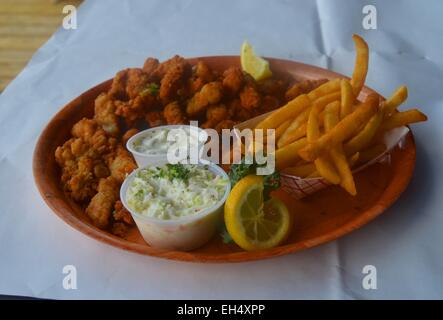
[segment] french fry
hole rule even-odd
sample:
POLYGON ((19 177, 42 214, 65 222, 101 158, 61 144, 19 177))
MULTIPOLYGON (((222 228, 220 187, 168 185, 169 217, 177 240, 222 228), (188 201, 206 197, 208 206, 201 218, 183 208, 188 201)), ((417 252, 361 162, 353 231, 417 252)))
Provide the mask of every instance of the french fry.
MULTIPOLYGON (((297 140, 306 135, 307 126, 305 121, 308 120, 312 109, 315 107, 318 112, 322 111, 327 104, 333 101, 340 99, 340 92, 333 92, 321 97, 313 102, 312 106, 308 108, 299 115, 293 122, 295 129, 291 130, 292 124, 290 126, 279 140, 277 146, 279 148, 284 147, 284 146, 297 140), (294 123, 297 121, 299 123, 294 123)), ((322 114, 320 114, 320 119, 322 118, 322 114)))
POLYGON ((349 81, 345 79, 342 79, 341 84, 341 101, 340 118, 342 119, 349 114, 352 113, 352 109, 354 102, 354 98, 353 89, 349 81))
POLYGON ((318 173, 319 172, 315 170, 315 171, 308 175, 306 178, 310 179, 311 178, 318 178, 322 176, 318 173))
POLYGON ((360 92, 364 85, 368 70, 369 55, 369 51, 368 46, 364 39, 359 36, 355 34, 352 37, 354 41, 356 52, 355 67, 352 75, 351 84, 353 88, 353 93, 355 98, 357 98, 360 92))
POLYGON ((425 121, 427 120, 427 116, 417 109, 409 110, 395 113, 384 121, 380 128, 382 132, 388 131, 392 129, 414 123, 425 121))
POLYGON ((279 126, 277 128, 275 132, 275 138, 276 140, 280 138, 283 134, 286 131, 293 121, 292 119, 288 119, 279 126))
POLYGON ((289 134, 283 144, 280 141, 281 139, 278 141, 281 143, 277 144, 278 149, 279 148, 282 148, 289 144, 294 142, 303 137, 306 136, 307 127, 307 123, 305 122, 298 128, 294 131, 289 134))
POLYGON ((340 103, 335 100, 340 99, 340 92, 335 92, 324 96, 318 99, 314 102, 310 113, 308 118, 307 131, 308 142, 314 142, 310 140, 310 130, 315 130, 317 131, 313 137, 311 134, 311 138, 315 140, 319 138, 319 130, 320 126, 319 121, 321 117, 320 116, 321 111, 329 104, 334 102, 340 103))
POLYGON ((276 128, 286 121, 286 120, 290 118, 294 118, 304 110, 311 104, 311 100, 309 99, 307 95, 303 94, 294 99, 272 113, 257 125, 255 129, 265 129, 276 128))
MULTIPOLYGON (((360 153, 355 153, 353 156, 348 159, 349 165, 351 168, 356 164, 357 164, 359 159, 360 153)), ((317 170, 315 170, 310 173, 310 174, 305 176, 305 178, 316 178, 321 177, 317 170)), ((306 163, 306 170, 308 169, 306 163)), ((299 170, 298 168, 297 170, 299 170)), ((314 167, 315 169, 315 166, 314 167)))
POLYGON ((277 147, 280 148, 287 144, 296 140, 295 138, 291 141, 288 140, 291 138, 291 134, 292 134, 305 123, 306 123, 310 113, 312 106, 310 106, 301 113, 294 119, 283 133, 278 140, 277 147))
POLYGON ((306 145, 307 142, 307 138, 302 138, 286 146, 275 151, 275 156, 276 168, 279 170, 286 168, 290 166, 300 159, 298 154, 298 150, 306 145))
POLYGON ((382 111, 385 116, 385 117, 391 115, 397 108, 399 106, 407 99, 408 95, 408 91, 406 86, 400 86, 394 93, 394 94, 385 101, 383 102, 381 107, 382 111))
POLYGON ((340 90, 340 85, 341 79, 337 79, 331 80, 313 90, 307 94, 310 100, 314 101, 324 96, 329 94, 340 90))
POLYGON ((355 134, 356 131, 362 126, 377 112, 378 100, 378 95, 377 97, 370 95, 365 102, 358 106, 355 111, 340 121, 333 129, 322 136, 314 142, 310 142, 310 143, 298 151, 301 158, 307 161, 314 161, 320 154, 324 150, 332 145, 336 145, 348 139, 355 134))
MULTIPOLYGON (((326 155, 320 155, 314 162, 316 169, 320 175, 324 177, 328 181, 333 184, 337 184, 340 183, 340 177, 328 156, 326 155)), ((319 117, 320 109, 323 106, 320 104, 315 104, 312 108, 309 117, 307 125, 307 141, 310 143, 317 141, 319 139, 320 135, 319 117)), ((332 102, 327 106, 332 105, 339 105, 339 102, 332 102)))
POLYGON ((314 162, 316 169, 317 172, 325 179, 332 184, 339 184, 341 181, 339 174, 336 169, 331 160, 327 154, 318 157, 314 162))
MULTIPOLYGON (((331 158, 339 174, 340 178, 340 183, 342 187, 352 195, 356 195, 356 190, 354 181, 350 167, 347 160, 341 143, 331 147, 330 154, 331 158)), ((340 103, 334 102, 327 105, 325 109, 324 122, 325 131, 328 132, 332 130, 339 122, 340 103)))
POLYGON ((330 103, 326 106, 324 114, 324 124, 325 132, 329 132, 332 128, 336 126, 340 119, 339 120, 340 107, 340 103, 338 101, 330 103))
POLYGON ((282 172, 288 174, 303 178, 304 178, 308 176, 316 171, 316 166, 312 163, 308 163, 302 165, 291 167, 286 168, 282 170, 282 172))
POLYGON ((355 184, 351 170, 341 144, 339 144, 331 149, 330 153, 333 161, 339 173, 341 180, 341 186, 349 193, 354 196, 357 194, 355 184))
POLYGON ((360 152, 357 152, 348 159, 349 165, 352 169, 354 166, 358 161, 360 157, 360 152))
POLYGON ((316 104, 311 110, 307 123, 307 129, 306 133, 307 141, 310 143, 315 142, 320 136, 319 114, 320 112, 319 108, 316 104))
POLYGON ((368 122, 360 132, 350 140, 344 144, 345 155, 351 155, 357 152, 366 148, 370 143, 376 134, 382 122, 383 118, 383 112, 377 112, 368 122))
POLYGON ((360 154, 357 163, 356 161, 356 165, 364 164, 374 159, 381 154, 386 151, 386 146, 382 143, 380 143, 358 153, 360 154))

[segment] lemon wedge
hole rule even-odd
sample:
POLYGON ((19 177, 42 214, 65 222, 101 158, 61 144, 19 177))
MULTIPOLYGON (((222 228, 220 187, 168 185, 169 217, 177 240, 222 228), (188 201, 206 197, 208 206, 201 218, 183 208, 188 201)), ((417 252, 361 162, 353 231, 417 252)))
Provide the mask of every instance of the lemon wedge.
POLYGON ((264 202, 263 197, 263 176, 248 175, 237 183, 232 190, 225 204, 224 216, 226 227, 233 240, 242 248, 248 251, 252 251, 261 250, 277 246, 285 240, 290 232, 291 222, 290 215, 287 208, 283 202, 278 199, 274 198, 264 202))
POLYGON ((262 80, 273 76, 269 66, 269 62, 262 58, 256 55, 253 48, 249 43, 245 41, 242 45, 240 57, 241 57, 241 65, 243 70, 248 73, 256 80, 262 80))

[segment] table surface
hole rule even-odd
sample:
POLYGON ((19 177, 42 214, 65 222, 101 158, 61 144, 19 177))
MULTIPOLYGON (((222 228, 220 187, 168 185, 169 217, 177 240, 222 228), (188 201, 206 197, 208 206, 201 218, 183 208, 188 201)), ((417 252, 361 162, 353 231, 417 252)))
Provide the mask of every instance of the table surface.
POLYGON ((64 16, 62 12, 63 7, 68 4, 79 5, 82 0, 65 0, 61 1, 47 0, 1 0, 0 6, 0 92, 4 89, 17 74, 21 71, 37 49, 48 40, 48 39, 61 24, 64 16))
POLYGON ((172 1, 111 0, 106 1, 85 1, 78 11, 78 28, 74 30, 59 29, 44 46, 39 49, 27 66, 0 96, 0 181, 0 267, 0 294, 50 298, 219 299, 290 299, 303 298, 338 299, 411 298, 443 298, 443 256, 442 241, 443 175, 440 167, 443 162, 442 133, 443 26, 439 14, 443 8, 442 1, 428 1, 426 6, 410 1, 370 1, 376 6, 378 29, 365 31, 362 27, 362 8, 368 1, 325 0, 309 1, 172 1), (65 104, 84 91, 128 66, 140 66, 148 55, 165 59, 177 53, 186 57, 210 55, 238 54, 241 43, 247 38, 261 55, 295 60, 326 67, 344 74, 352 73, 354 54, 351 33, 360 33, 368 41, 371 51, 367 85, 387 96, 400 84, 407 84, 410 95, 405 107, 420 107, 429 117, 428 123, 412 126, 417 144, 417 166, 410 186, 397 202, 384 214, 358 231, 325 245, 287 256, 255 262, 235 264, 200 264, 179 262, 138 255, 102 244, 74 230, 58 218, 44 203, 37 191, 32 176, 32 155, 37 138, 49 119, 65 104), (365 290, 362 284, 365 276, 362 272, 366 265, 376 266, 377 289, 365 290), (66 275, 62 271, 66 265, 75 266, 78 289, 65 290, 63 285, 66 275))

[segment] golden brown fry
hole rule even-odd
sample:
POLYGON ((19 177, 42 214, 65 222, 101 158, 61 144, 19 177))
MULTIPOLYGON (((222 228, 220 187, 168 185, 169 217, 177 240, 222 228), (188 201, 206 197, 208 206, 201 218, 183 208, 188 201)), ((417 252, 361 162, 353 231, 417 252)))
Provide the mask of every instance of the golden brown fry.
POLYGON ((283 173, 293 175, 299 177, 304 178, 310 175, 316 171, 316 166, 312 163, 308 163, 302 165, 291 167, 286 168, 282 170, 283 173))
POLYGON ((276 140, 280 138, 282 135, 287 129, 290 125, 292 121, 292 119, 288 119, 279 126, 277 128, 275 132, 275 138, 276 140))
POLYGON ((338 79, 331 80, 318 87, 307 94, 310 100, 314 101, 322 97, 338 91, 340 91, 340 85, 341 79, 337 78, 338 79))
POLYGON ((364 164, 374 159, 381 154, 386 151, 386 146, 382 143, 380 143, 360 152, 359 153, 359 157, 357 162, 355 163, 358 165, 364 164))
POLYGON ((349 165, 352 169, 356 163, 357 163, 360 158, 360 152, 357 152, 348 159, 349 165))
POLYGON ((376 134, 383 120, 383 116, 382 112, 377 112, 368 122, 362 130, 355 136, 350 140, 344 144, 344 149, 346 154, 351 155, 355 153, 368 147, 372 140, 376 134))
POLYGON ((340 102, 336 101, 328 104, 325 109, 324 116, 324 124, 325 132, 329 132, 333 127, 337 125, 337 123, 341 120, 339 119, 340 109, 340 102))
POLYGON ((352 75, 351 84, 353 88, 353 93, 355 98, 357 98, 360 92, 364 85, 366 77, 368 71, 369 53, 368 46, 364 39, 359 36, 355 34, 353 36, 356 52, 355 67, 352 75))
POLYGON ((384 121, 380 129, 384 132, 392 129, 414 123, 425 121, 427 120, 427 116, 417 109, 414 109, 396 113, 391 116, 384 121))
POLYGON ((385 101, 382 104, 382 111, 385 116, 386 117, 392 114, 397 108, 399 106, 407 99, 408 95, 408 91, 406 86, 400 86, 394 93, 394 94, 385 101))
POLYGON ((301 138, 305 137, 306 136, 307 128, 307 122, 305 122, 298 128, 294 131, 289 134, 285 142, 283 143, 277 144, 278 148, 282 148, 289 144, 294 142, 301 138))
MULTIPOLYGON (((350 167, 348 163, 341 143, 331 147, 330 153, 332 161, 337 169, 340 177, 340 183, 342 187, 346 190, 352 195, 356 195, 356 190, 354 181, 350 167)), ((340 110, 340 106, 339 102, 329 103, 325 110, 324 123, 325 131, 328 132, 332 130, 339 122, 340 110)))
MULTIPOLYGON (((306 123, 311 113, 313 107, 316 107, 316 112, 320 112, 327 104, 333 101, 340 99, 340 92, 334 92, 321 97, 314 101, 311 107, 309 107, 297 116, 286 130, 277 143, 278 149, 302 137, 306 134, 306 123)), ((321 114, 319 117, 321 118, 321 114)))
MULTIPOLYGON (((280 148, 294 141, 301 137, 294 138, 295 134, 301 126, 306 123, 312 108, 312 106, 310 106, 302 112, 293 120, 289 120, 289 125, 284 132, 283 132, 278 140, 277 147, 280 148)), ((299 132, 297 135, 300 134, 299 132)))
POLYGON ((316 169, 315 171, 310 174, 307 177, 306 175, 306 179, 321 178, 321 176, 316 169))
POLYGON ((327 95, 316 100, 314 103, 308 118, 307 127, 307 133, 308 141, 311 142, 319 138, 320 122, 320 113, 326 106, 333 105, 337 107, 341 104, 336 100, 340 98, 340 92, 336 92, 327 95))
MULTIPOLYGON (((348 160, 349 164, 350 167, 352 168, 357 162, 359 158, 359 153, 356 153, 348 160)), ((317 170, 314 170, 312 172, 305 176, 307 177, 304 178, 317 178, 321 177, 317 170)), ((312 163, 309 165, 313 165, 314 169, 315 169, 315 164, 314 166, 312 163)), ((305 166, 307 166, 306 164, 305 166)))
POLYGON ((354 196, 355 196, 357 192, 356 189, 355 184, 352 173, 341 144, 339 144, 331 149, 330 153, 333 161, 339 173, 341 180, 341 186, 349 193, 354 196))
POLYGON ((371 117, 376 113, 378 104, 378 95, 377 97, 370 95, 367 100, 363 103, 352 113, 339 122, 333 129, 314 142, 310 143, 299 151, 299 155, 306 161, 313 161, 319 156, 321 152, 332 145, 336 145, 348 139, 371 117))
POLYGON ((341 103, 340 118, 342 119, 346 116, 352 112, 352 108, 354 103, 354 98, 353 89, 349 81, 345 79, 344 78, 341 82, 341 103))
POLYGON ((340 176, 335 167, 333 164, 332 160, 327 154, 319 156, 316 160, 315 158, 314 162, 316 169, 316 171, 325 179, 332 184, 338 184, 342 181, 341 180, 340 176))
MULTIPOLYGON (((314 162, 316 169, 320 175, 324 177, 328 181, 333 184, 337 184, 340 183, 340 177, 330 160, 330 158, 325 154, 319 156, 314 162)), ((316 104, 312 107, 307 124, 307 141, 310 143, 317 141, 320 136, 319 114, 320 112, 321 104, 316 104)), ((329 104, 337 105, 339 102, 333 102, 329 104)))
POLYGON ((296 162, 299 158, 298 154, 298 150, 306 145, 307 141, 305 137, 302 139, 298 140, 282 148, 275 151, 275 154, 276 168, 280 170, 281 169, 288 167, 292 164, 296 162))
POLYGON ((255 127, 258 129, 269 129, 276 128, 284 122, 289 118, 294 118, 309 106, 311 102, 307 95, 304 94, 299 96, 293 100, 289 102, 284 106, 280 108, 275 111, 262 121, 255 127))

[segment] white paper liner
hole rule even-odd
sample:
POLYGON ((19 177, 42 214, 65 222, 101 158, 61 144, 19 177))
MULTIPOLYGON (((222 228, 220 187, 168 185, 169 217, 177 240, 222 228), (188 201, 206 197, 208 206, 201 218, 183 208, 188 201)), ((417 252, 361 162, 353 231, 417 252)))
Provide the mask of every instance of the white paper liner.
MULTIPOLYGON (((308 178, 308 179, 282 173, 281 176, 281 188, 295 198, 300 199, 316 192, 330 185, 324 178, 308 178)), ((409 132, 409 128, 405 126, 401 127, 395 128, 385 133, 383 139, 386 149, 383 153, 352 171, 354 173, 356 173, 375 163, 380 162, 390 161, 390 151, 397 146, 403 149, 405 136, 409 132)), ((262 120, 267 117, 270 113, 267 113, 241 123, 234 127, 236 137, 240 140, 239 130, 247 128, 253 128, 262 120)))

